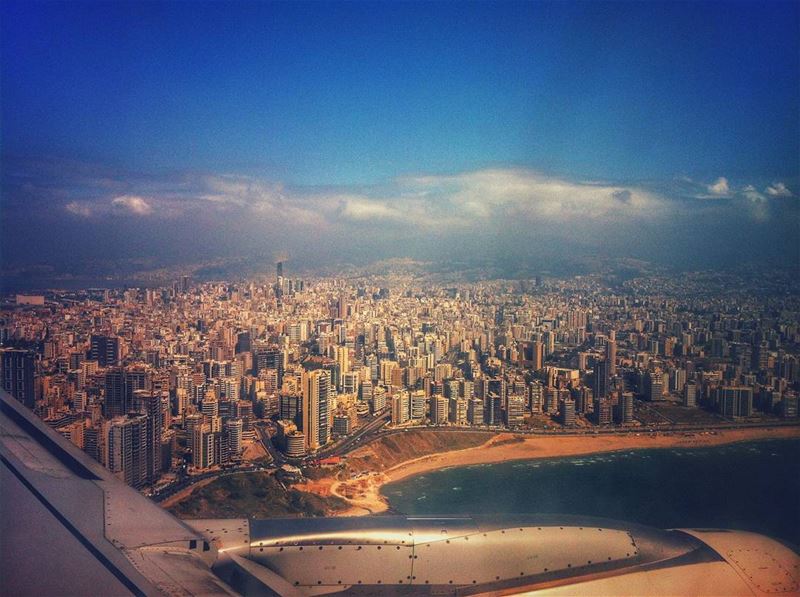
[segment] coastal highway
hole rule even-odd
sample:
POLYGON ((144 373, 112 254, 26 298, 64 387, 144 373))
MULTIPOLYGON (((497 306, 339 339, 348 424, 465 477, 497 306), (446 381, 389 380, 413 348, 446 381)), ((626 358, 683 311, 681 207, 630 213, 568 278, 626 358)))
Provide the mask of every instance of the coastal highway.
POLYGON ((328 449, 322 449, 316 457, 322 458, 334 456, 341 456, 358 447, 362 441, 368 441, 380 434, 382 429, 389 421, 391 417, 390 409, 388 407, 377 413, 372 421, 363 426, 350 436, 348 436, 335 445, 328 449))
POLYGON ((800 423, 792 421, 773 421, 767 423, 761 422, 745 423, 729 423, 717 425, 687 425, 663 423, 653 425, 634 427, 621 427, 615 426, 574 429, 555 428, 551 429, 511 429, 503 427, 479 426, 431 425, 422 425, 385 429, 380 432, 380 437, 398 434, 410 431, 433 432, 439 431, 472 433, 481 432, 496 434, 504 433, 518 435, 543 436, 557 437, 562 436, 626 435, 636 434, 659 433, 705 432, 709 433, 725 430, 764 428, 764 429, 800 426, 800 423))
POLYGON ((152 493, 149 498, 158 503, 162 502, 179 492, 205 479, 220 477, 231 475, 255 472, 264 468, 257 465, 244 465, 238 468, 216 470, 210 471, 196 475, 186 476, 164 487, 157 492, 152 493))
POLYGON ((358 429, 352 434, 343 438, 332 445, 302 459, 289 458, 276 448, 272 442, 269 433, 264 425, 256 425, 260 439, 265 448, 272 457, 275 465, 280 466, 285 463, 296 464, 301 464, 310 460, 315 460, 343 455, 356 448, 363 442, 374 439, 388 422, 391 416, 390 410, 386 408, 377 413, 370 421, 358 429))

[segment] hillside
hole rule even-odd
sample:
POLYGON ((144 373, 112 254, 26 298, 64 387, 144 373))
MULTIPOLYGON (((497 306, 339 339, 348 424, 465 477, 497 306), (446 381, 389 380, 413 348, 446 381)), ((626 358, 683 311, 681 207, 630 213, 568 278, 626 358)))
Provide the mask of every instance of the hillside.
POLYGON ((381 437, 361 447, 350 454, 346 464, 351 472, 383 471, 403 462, 427 455, 479 446, 487 442, 494 434, 490 432, 469 432, 438 430, 433 431, 408 430, 410 431, 381 437))
POLYGON ((234 518, 238 517, 261 518, 287 516, 324 516, 349 507, 345 501, 334 496, 325 497, 293 489, 285 490, 273 476, 262 472, 221 477, 198 489, 185 499, 172 507, 170 511, 178 517, 190 519, 203 518, 234 518))

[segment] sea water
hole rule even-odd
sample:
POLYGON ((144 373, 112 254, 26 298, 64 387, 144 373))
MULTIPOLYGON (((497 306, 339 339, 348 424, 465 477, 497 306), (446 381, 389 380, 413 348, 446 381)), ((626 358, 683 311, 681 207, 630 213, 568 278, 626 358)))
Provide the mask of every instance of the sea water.
POLYGON ((694 527, 750 530, 800 544, 800 440, 769 440, 694 449, 649 449, 504 463, 478 467, 470 466, 450 468, 388 484, 381 489, 394 510, 407 514, 457 514, 554 513, 598 516, 636 522, 661 528, 694 527))

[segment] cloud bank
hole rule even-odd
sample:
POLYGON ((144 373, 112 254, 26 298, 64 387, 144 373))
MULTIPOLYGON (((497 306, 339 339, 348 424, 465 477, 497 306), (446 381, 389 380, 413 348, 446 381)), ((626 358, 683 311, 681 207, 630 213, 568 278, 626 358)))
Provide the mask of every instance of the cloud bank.
POLYGON ((637 186, 588 182, 574 182, 521 169, 489 169, 452 175, 434 175, 399 178, 380 188, 330 189, 287 188, 283 185, 246 176, 220 175, 189 176, 179 185, 166 184, 149 198, 130 194, 92 201, 67 201, 62 208, 74 216, 87 218, 125 212, 132 215, 171 218, 193 213, 245 213, 254 218, 269 220, 280 218, 295 225, 337 225, 373 223, 383 225, 470 229, 504 221, 522 221, 579 226, 584 222, 622 223, 636 221, 653 221, 670 210, 669 201, 655 192, 637 186))
POLYGON ((572 180, 522 168, 490 168, 459 173, 404 176, 378 184, 344 187, 295 186, 250 175, 188 172, 158 175, 114 171, 98 167, 49 164, 46 168, 11 168, 4 173, 2 215, 26 231, 26 236, 4 240, 4 258, 16 259, 22 253, 45 260, 69 250, 74 254, 154 255, 156 259, 182 259, 288 250, 310 263, 329 261, 359 261, 387 257, 433 257, 467 259, 486 254, 499 259, 543 261, 568 255, 611 255, 663 261, 700 260, 717 253, 720 259, 734 259, 746 237, 755 254, 780 255, 797 244, 798 202, 786 181, 735 181, 721 175, 712 181, 695 181, 687 177, 645 182, 572 180), (37 231, 50 227, 50 234, 37 239, 37 231))

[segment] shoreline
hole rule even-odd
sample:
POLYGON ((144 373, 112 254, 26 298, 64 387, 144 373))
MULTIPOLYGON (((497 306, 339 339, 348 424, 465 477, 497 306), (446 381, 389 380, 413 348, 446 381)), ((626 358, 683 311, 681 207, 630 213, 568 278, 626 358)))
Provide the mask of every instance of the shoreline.
POLYGON ((673 432, 635 435, 540 437, 527 437, 520 441, 512 439, 520 436, 510 433, 499 433, 480 446, 427 455, 400 463, 382 472, 373 472, 351 481, 334 481, 329 487, 330 493, 346 500, 352 507, 342 512, 340 516, 355 516, 381 513, 389 509, 388 499, 380 492, 384 485, 413 476, 447 468, 517 461, 526 461, 622 451, 633 449, 702 448, 735 443, 776 439, 800 439, 800 427, 755 428, 701 432, 673 432))

